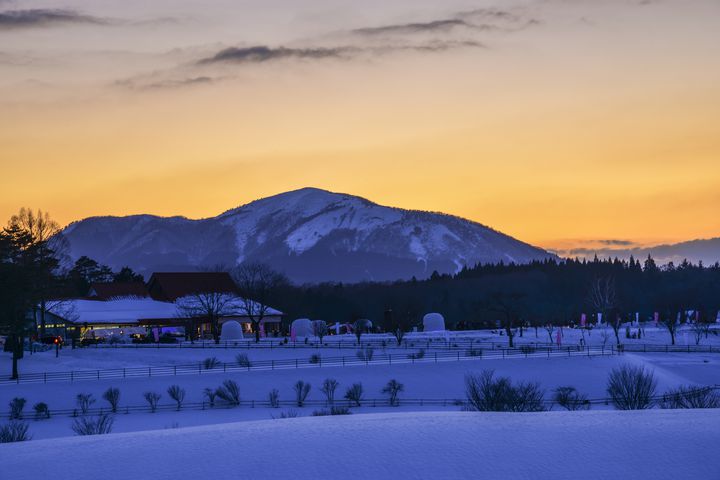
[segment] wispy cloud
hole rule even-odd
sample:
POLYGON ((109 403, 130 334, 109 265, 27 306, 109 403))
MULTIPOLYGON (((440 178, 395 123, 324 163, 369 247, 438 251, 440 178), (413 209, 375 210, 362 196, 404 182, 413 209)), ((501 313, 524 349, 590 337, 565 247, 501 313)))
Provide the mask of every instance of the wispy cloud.
POLYGON ((63 24, 94 24, 99 25, 112 23, 107 19, 84 14, 73 10, 51 9, 28 9, 26 10, 11 10, 0 12, 0 29, 9 29, 39 27, 51 26, 63 24))
POLYGON ((301 48, 271 47, 262 46, 240 47, 232 47, 221 50, 213 56, 201 59, 196 63, 199 65, 204 65, 216 63, 261 63, 274 60, 287 59, 316 59, 339 58, 358 50, 352 47, 314 48, 301 48))

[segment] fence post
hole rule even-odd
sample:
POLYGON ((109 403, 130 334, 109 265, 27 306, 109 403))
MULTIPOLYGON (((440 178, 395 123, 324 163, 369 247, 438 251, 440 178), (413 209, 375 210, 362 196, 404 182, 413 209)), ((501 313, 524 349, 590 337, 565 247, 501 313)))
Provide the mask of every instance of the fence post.
POLYGON ((298 368, 298 360, 296 357, 295 361, 296 369, 298 368))
POLYGON ((271 370, 274 370, 274 360, 271 360, 271 370))
POLYGON ((123 368, 123 378, 126 378, 126 370, 127 369, 123 368))
POLYGON ((175 364, 174 369, 174 375, 176 375, 177 367, 175 364))
POLYGON ((46 380, 47 375, 46 371, 43 375, 44 377, 44 383, 47 383, 47 378, 46 380))

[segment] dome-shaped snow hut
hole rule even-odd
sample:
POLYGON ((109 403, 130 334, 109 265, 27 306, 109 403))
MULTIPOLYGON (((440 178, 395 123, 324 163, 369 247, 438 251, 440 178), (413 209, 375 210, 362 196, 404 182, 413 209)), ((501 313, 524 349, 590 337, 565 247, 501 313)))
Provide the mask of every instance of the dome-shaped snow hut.
POLYGON ((234 320, 230 320, 223 323, 221 327, 221 341, 230 341, 239 340, 243 339, 243 332, 240 323, 234 320))
POLYGON ((423 331, 426 332, 445 331, 445 323, 444 318, 441 314, 437 313, 427 313, 423 318, 423 331))
POLYGON ((301 318, 293 321, 291 325, 291 331, 293 336, 300 337, 308 337, 313 336, 313 325, 311 320, 306 318, 301 318))

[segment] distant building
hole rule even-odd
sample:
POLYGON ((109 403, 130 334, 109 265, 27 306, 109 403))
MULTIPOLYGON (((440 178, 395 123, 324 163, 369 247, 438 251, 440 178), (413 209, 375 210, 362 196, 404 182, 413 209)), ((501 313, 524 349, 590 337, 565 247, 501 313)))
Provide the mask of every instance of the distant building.
MULTIPOLYGON (((246 313, 243 299, 238 296, 238 289, 228 272, 182 272, 178 273, 153 273, 148 283, 93 283, 85 298, 63 300, 57 302, 58 307, 46 313, 46 322, 51 328, 49 334, 67 337, 74 335, 82 337, 102 337, 114 334, 145 334, 156 328, 158 332, 169 331, 189 334, 188 329, 195 329, 195 335, 201 338, 208 335, 211 330, 209 320, 201 316, 190 318, 178 307, 178 303, 186 302, 194 296, 210 293, 221 293, 233 297, 232 308, 220 318, 220 325, 231 320, 240 324, 244 333, 249 334, 252 330, 250 319, 246 313)), ((280 331, 283 313, 268 306, 262 321, 261 333, 269 335, 280 331)))

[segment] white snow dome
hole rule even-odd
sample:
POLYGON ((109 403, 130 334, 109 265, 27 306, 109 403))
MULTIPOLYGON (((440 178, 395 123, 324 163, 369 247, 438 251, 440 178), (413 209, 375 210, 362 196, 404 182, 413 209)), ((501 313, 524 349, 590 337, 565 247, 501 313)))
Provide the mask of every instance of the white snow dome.
POLYGON ((441 314, 437 313, 427 313, 423 318, 423 331, 426 332, 441 331, 445 331, 445 323, 444 318, 441 314))
POLYGON ((312 321, 306 318, 301 318, 293 321, 291 325, 291 331, 294 331, 295 336, 302 337, 308 337, 313 336, 314 333, 312 321))
POLYGON ((237 321, 233 320, 230 320, 223 323, 221 329, 221 341, 230 341, 239 340, 243 339, 243 333, 241 325, 237 321))

